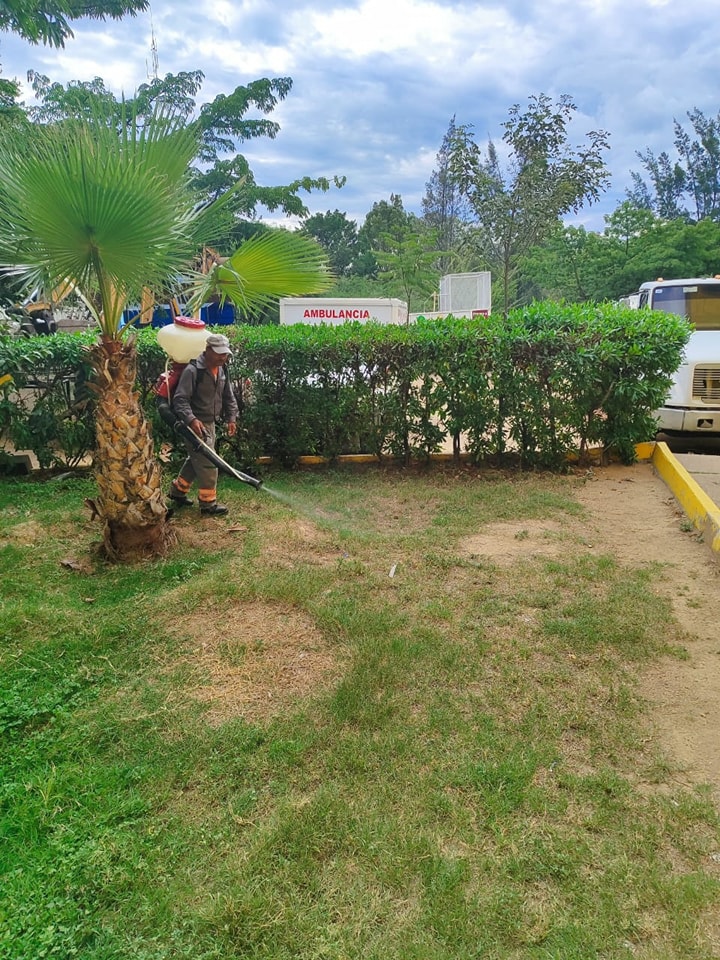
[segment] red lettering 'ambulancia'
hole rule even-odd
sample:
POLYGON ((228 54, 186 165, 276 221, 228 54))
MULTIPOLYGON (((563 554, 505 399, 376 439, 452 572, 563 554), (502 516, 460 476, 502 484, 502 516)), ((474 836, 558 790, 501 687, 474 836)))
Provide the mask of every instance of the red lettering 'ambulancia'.
POLYGON ((305 309, 303 315, 303 319, 343 319, 362 320, 370 318, 370 312, 366 309, 346 309, 321 308, 317 309, 305 309))

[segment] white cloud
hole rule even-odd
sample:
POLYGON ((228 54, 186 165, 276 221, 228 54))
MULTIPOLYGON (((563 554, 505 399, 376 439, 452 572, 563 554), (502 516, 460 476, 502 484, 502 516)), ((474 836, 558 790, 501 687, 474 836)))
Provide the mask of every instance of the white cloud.
POLYGON ((591 128, 610 131, 613 188, 602 204, 581 213, 581 221, 602 225, 602 214, 612 209, 630 182, 630 170, 640 168, 636 150, 672 150, 673 118, 683 122, 695 106, 710 117, 719 113, 716 55, 720 42, 720 22, 708 14, 706 0, 469 0, 217 0, 209 7, 190 0, 153 0, 151 13, 117 22, 80 24, 63 52, 32 47, 11 36, 0 37, 2 75, 23 77, 30 66, 58 81, 87 80, 100 75, 114 92, 130 92, 147 79, 151 64, 151 22, 155 30, 161 74, 200 69, 207 75, 200 94, 203 101, 262 77, 291 76, 294 89, 271 115, 283 128, 275 141, 255 140, 243 146, 260 183, 284 183, 304 175, 346 175, 349 181, 343 191, 313 195, 307 200, 313 212, 339 207, 360 220, 375 202, 397 192, 417 212, 450 118, 473 125, 478 142, 502 139, 502 124, 512 103, 526 104, 530 94, 571 95, 579 108, 570 136, 577 144, 591 128))

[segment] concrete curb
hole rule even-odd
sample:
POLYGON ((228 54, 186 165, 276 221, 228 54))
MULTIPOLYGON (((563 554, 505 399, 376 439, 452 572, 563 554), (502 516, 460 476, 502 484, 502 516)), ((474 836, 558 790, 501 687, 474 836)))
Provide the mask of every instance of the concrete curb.
POLYGON ((685 468, 673 455, 666 443, 656 441, 650 458, 653 466, 675 497, 690 521, 703 535, 704 539, 714 554, 720 554, 720 510, 685 468))

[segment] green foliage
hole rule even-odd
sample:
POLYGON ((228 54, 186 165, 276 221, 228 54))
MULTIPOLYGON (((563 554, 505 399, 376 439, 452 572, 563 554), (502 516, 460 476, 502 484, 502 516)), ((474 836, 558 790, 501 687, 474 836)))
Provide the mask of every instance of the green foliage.
POLYGON ((410 312, 423 308, 431 294, 439 287, 439 274, 438 263, 442 252, 437 249, 437 235, 432 231, 422 235, 416 232, 409 232, 400 239, 386 234, 383 239, 387 245, 387 250, 374 253, 380 267, 379 278, 386 277, 388 285, 395 288, 406 303, 410 312))
POLYGON ((187 183, 187 165, 197 152, 197 130, 178 115, 172 115, 161 108, 144 124, 130 111, 117 131, 111 113, 101 106, 90 120, 69 121, 59 126, 34 126, 30 145, 25 138, 13 137, 0 144, 0 174, 4 183, 0 201, 0 264, 5 271, 19 275, 30 289, 56 290, 70 282, 93 309, 104 336, 118 338, 122 312, 130 296, 138 297, 144 286, 157 290, 186 268, 197 248, 197 230, 206 213, 194 213, 187 183))
POLYGON ((200 69, 155 78, 140 86, 133 97, 119 101, 98 76, 90 81, 71 81, 66 86, 32 70, 29 75, 37 103, 24 113, 18 108, 21 117, 38 125, 57 124, 69 119, 91 121, 100 110, 119 131, 126 125, 128 116, 134 116, 147 124, 160 107, 189 124, 194 122, 198 135, 198 159, 202 165, 190 168, 191 184, 197 202, 209 202, 226 195, 225 217, 219 225, 219 234, 210 241, 225 253, 232 252, 245 237, 243 231, 247 219, 255 219, 257 207, 261 205, 271 211, 280 210, 288 215, 303 216, 308 212, 302 198, 302 193, 343 187, 344 177, 300 177, 287 185, 265 186, 258 184, 245 156, 236 152, 241 143, 260 137, 276 138, 280 127, 267 117, 292 89, 291 77, 262 78, 237 87, 229 94, 220 93, 211 102, 197 103, 204 76, 200 69))
POLYGON ((450 272, 454 253, 460 245, 464 224, 471 219, 471 209, 466 197, 462 195, 458 184, 451 174, 451 151, 456 132, 455 116, 450 122, 436 158, 436 167, 426 185, 426 191, 422 201, 423 220, 428 227, 436 232, 438 248, 440 255, 440 268, 443 273, 450 272))
POLYGON ((563 94, 556 105, 545 95, 530 97, 529 106, 523 114, 517 104, 511 108, 509 120, 504 124, 503 140, 510 157, 505 168, 492 141, 484 157, 474 140, 470 127, 464 124, 455 129, 450 150, 450 170, 462 193, 471 204, 476 221, 475 239, 487 265, 497 277, 502 278, 504 313, 508 312, 515 299, 517 276, 522 260, 533 247, 551 234, 560 217, 598 199, 608 182, 608 173, 602 155, 609 148, 605 131, 592 131, 587 134, 587 143, 576 148, 569 146, 567 128, 576 107, 569 96, 563 94))
POLYGON ((414 222, 413 216, 404 210, 401 195, 391 193, 389 201, 375 201, 358 232, 358 246, 359 254, 353 267, 353 273, 359 276, 376 278, 378 271, 376 252, 390 250, 392 245, 406 237, 414 222))
POLYGON ((662 222, 648 210, 638 209, 625 201, 606 220, 607 225, 603 234, 590 232, 581 227, 559 226, 543 244, 534 248, 523 261, 522 274, 525 283, 530 285, 538 298, 556 298, 579 302, 618 298, 638 289, 642 282, 659 277, 669 278, 713 276, 717 271, 720 242, 720 223, 706 218, 693 225, 682 219, 662 222))
POLYGON ((357 227, 354 221, 348 220, 346 214, 336 209, 335 211, 315 214, 304 219, 302 229, 305 234, 315 238, 326 251, 332 272, 338 278, 352 273, 358 254, 358 242, 357 227))
POLYGON ((12 31, 32 43, 42 43, 56 47, 63 47, 67 39, 72 38, 71 22, 80 18, 88 17, 100 20, 109 18, 118 19, 126 15, 146 10, 149 5, 148 0, 103 0, 91 2, 84 0, 43 0, 31 3, 26 0, 15 0, 3 4, 0 8, 0 30, 12 31))
POLYGON ((93 334, 73 335, 59 334, 52 337, 0 338, 0 376, 9 375, 13 379, 0 387, 0 439, 8 440, 16 450, 33 450, 42 468, 78 464, 93 450, 95 439, 93 395, 86 386, 91 372, 83 348, 95 339, 93 334))
POLYGON ((332 276, 326 268, 327 263, 323 250, 314 239, 299 233, 276 229, 261 232, 247 240, 220 265, 216 265, 201 285, 193 301, 199 306, 217 296, 221 303, 229 298, 242 315, 252 317, 263 309, 276 303, 279 297, 323 293, 332 284, 332 276))
POLYGON ((0 77, 0 134, 7 135, 7 129, 17 125, 21 125, 27 120, 22 106, 18 101, 21 90, 17 80, 8 80, 0 77))
POLYGON ((636 153, 642 162, 649 182, 644 181, 640 174, 632 172, 633 189, 627 193, 636 206, 650 210, 663 220, 690 219, 695 221, 720 219, 720 115, 708 118, 696 108, 686 113, 693 131, 689 134, 677 120, 673 121, 676 156, 674 160, 666 150, 656 156, 649 148, 636 153))
MULTIPOLYGON (((229 368, 241 406, 241 427, 235 439, 225 442, 231 455, 245 467, 264 454, 287 466, 310 454, 332 459, 342 454, 359 453, 424 460, 451 439, 458 455, 463 445, 477 463, 497 455, 525 466, 561 468, 568 453, 598 445, 631 461, 636 443, 655 436, 652 412, 661 406, 690 331, 686 322, 675 315, 593 304, 570 306, 544 303, 511 313, 507 320, 497 315, 473 320, 449 317, 404 326, 350 323, 339 326, 240 326, 222 329, 231 336, 236 352, 229 368)), ((81 367, 80 337, 57 337, 40 341, 0 341, 0 374, 10 372, 20 385, 30 383, 29 370, 42 369, 49 410, 70 409, 63 391, 81 367), (59 352, 53 361, 53 343, 59 352)), ((138 341, 138 390, 157 437, 172 442, 173 436, 154 414, 152 385, 166 363, 152 330, 143 332, 138 341)), ((17 394, 6 386, 3 427, 7 436, 31 440, 32 403, 24 408, 17 394)), ((45 463, 54 463, 52 447, 60 444, 60 427, 50 421, 42 448, 45 463)), ((67 412, 59 422, 68 431, 76 422, 67 412)))

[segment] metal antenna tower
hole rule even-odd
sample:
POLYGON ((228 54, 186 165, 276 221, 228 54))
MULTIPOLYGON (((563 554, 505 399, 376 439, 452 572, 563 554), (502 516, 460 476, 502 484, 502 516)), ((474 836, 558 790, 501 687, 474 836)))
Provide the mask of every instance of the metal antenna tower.
POLYGON ((146 66, 149 80, 158 80, 159 68, 159 62, 157 45, 151 8, 150 9, 151 35, 151 43, 150 47, 151 51, 151 60, 152 72, 147 67, 147 61, 146 66))

